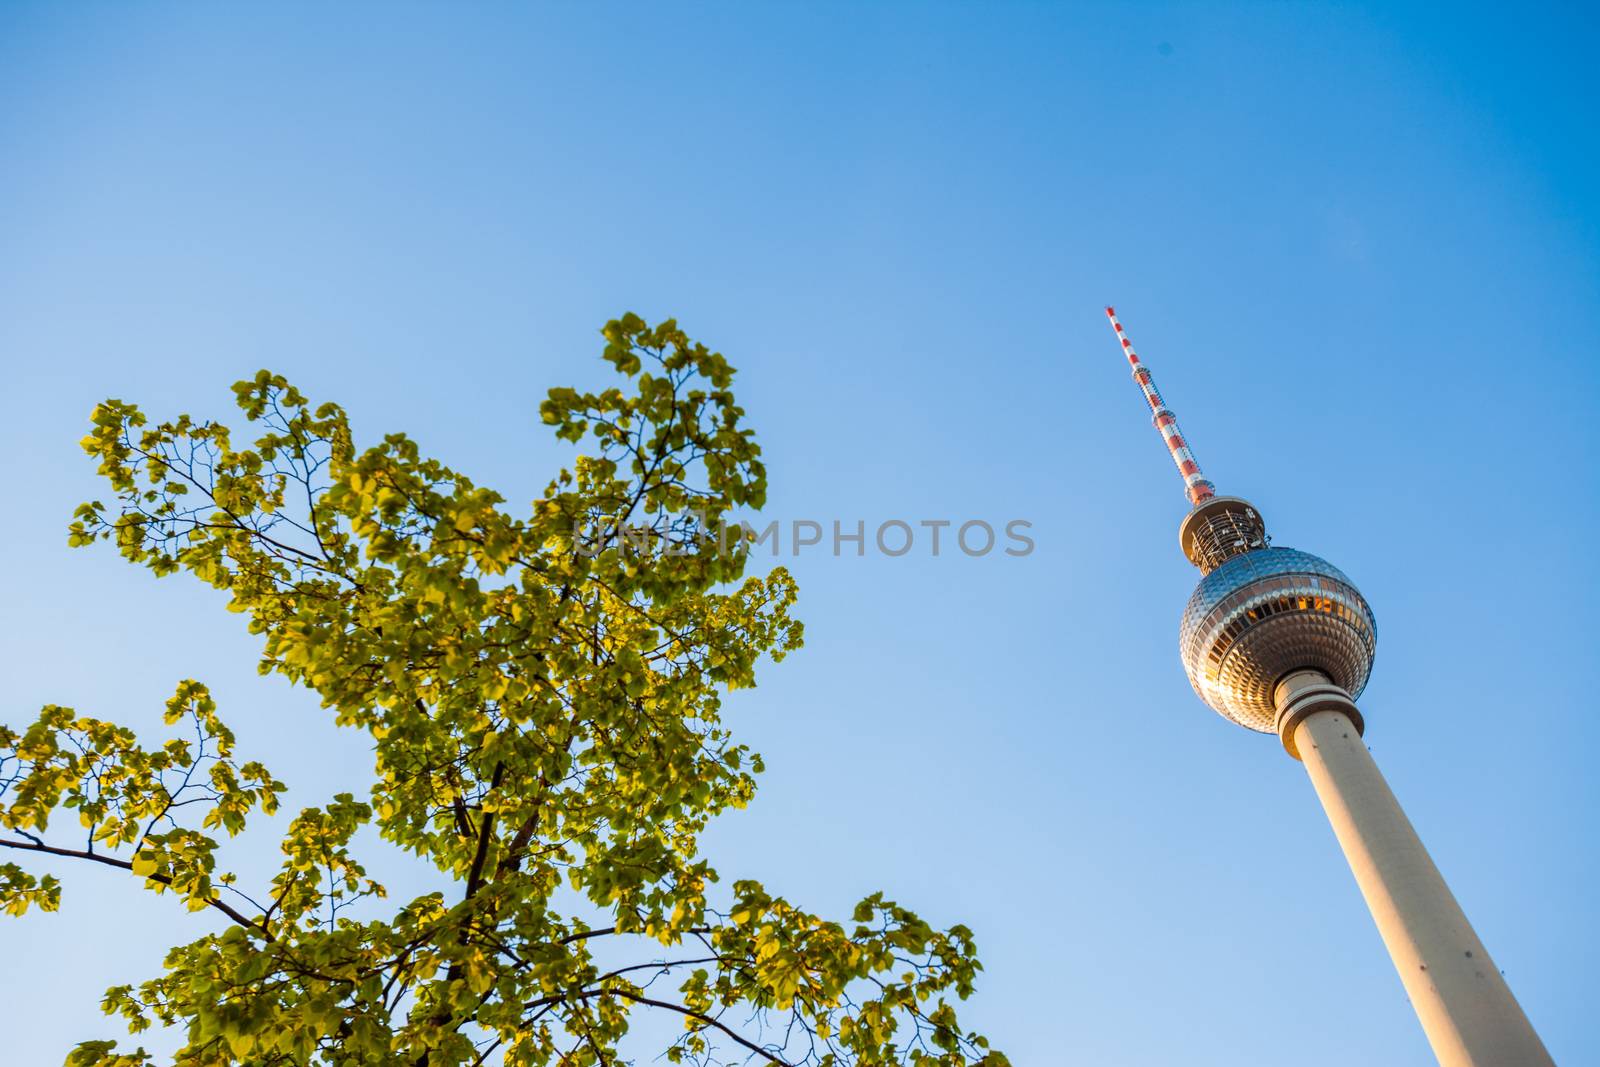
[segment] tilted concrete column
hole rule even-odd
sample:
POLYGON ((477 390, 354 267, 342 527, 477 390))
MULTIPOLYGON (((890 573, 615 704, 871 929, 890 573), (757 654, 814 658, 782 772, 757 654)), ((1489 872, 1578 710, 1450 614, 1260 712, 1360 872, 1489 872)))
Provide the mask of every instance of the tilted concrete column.
POLYGON ((1275 691, 1278 733, 1289 753, 1303 762, 1437 1059, 1445 1067, 1540 1067, 1554 1063, 1425 849, 1362 740, 1362 719, 1349 695, 1318 671, 1301 671, 1280 682, 1275 691))

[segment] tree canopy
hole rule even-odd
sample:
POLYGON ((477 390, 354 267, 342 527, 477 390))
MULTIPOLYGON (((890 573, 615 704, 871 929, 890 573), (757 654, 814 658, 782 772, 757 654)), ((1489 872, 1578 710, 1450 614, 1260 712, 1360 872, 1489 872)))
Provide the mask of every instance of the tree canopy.
MULTIPOLYGON (((724 693, 754 684, 757 665, 801 646, 794 580, 781 568, 746 577, 747 545, 732 509, 761 507, 767 486, 759 448, 731 391, 733 367, 668 321, 652 326, 631 314, 604 326, 605 356, 624 384, 597 392, 550 389, 541 419, 584 450, 521 518, 494 492, 433 460, 401 433, 359 448, 339 405, 315 404, 282 377, 265 371, 233 388, 255 440, 240 444, 226 425, 184 415, 160 423, 118 399, 99 404, 84 442, 115 498, 81 505, 69 529, 73 546, 105 542, 157 575, 187 573, 221 591, 262 642, 260 669, 311 689, 339 726, 367 732, 375 759, 370 778, 290 819, 271 884, 248 886, 216 865, 220 840, 275 812, 286 786, 261 763, 244 759, 204 683, 180 681, 163 717, 175 736, 150 745, 125 727, 50 705, 25 729, 0 728, 0 842, 18 862, 0 863, 0 906, 13 915, 61 906, 62 884, 27 870, 30 852, 120 867, 141 887, 218 916, 217 931, 172 948, 155 978, 108 989, 102 1006, 136 1033, 158 1024, 180 1028, 175 1065, 589 1065, 626 1061, 628 1027, 647 1012, 675 1021, 657 1054, 674 1062, 844 1065, 1006 1063, 955 1018, 980 969, 969 929, 937 929, 879 893, 862 900, 847 919, 825 919, 745 878, 724 885, 697 845, 710 817, 750 802, 763 762, 722 725, 724 693), (380 838, 437 869, 438 890, 392 904, 357 856, 359 841, 380 838)), ((70 1067, 129 1067, 157 1062, 146 1052, 88 1040, 68 1055, 70 1067)))

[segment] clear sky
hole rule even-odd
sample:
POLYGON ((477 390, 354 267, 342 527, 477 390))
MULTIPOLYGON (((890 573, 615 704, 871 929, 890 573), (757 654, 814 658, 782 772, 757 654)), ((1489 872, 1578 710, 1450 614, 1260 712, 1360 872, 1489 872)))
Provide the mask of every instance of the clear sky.
MULTIPOLYGON (((880 887, 937 923, 973 926, 988 969, 965 1016, 1022 1065, 1429 1064, 1429 1052, 1303 772, 1271 738, 1232 727, 1193 697, 1176 658, 1177 617, 1197 576, 1175 545, 1184 499, 1100 310, 1114 302, 1218 488, 1256 500, 1278 542, 1325 555, 1359 582, 1380 620, 1378 665, 1363 701, 1370 747, 1558 1063, 1600 1062, 1594 1014, 1599 720, 1582 690, 1596 668, 1600 241, 1593 31, 1577 5, 589 5, 7 5, 0 7, 0 323, 7 491, 2 720, 25 723, 45 701, 148 727, 180 677, 210 681, 242 744, 292 784, 291 805, 318 803, 370 765, 360 737, 336 733, 306 693, 255 676, 256 643, 210 592, 65 545, 71 507, 104 491, 76 444, 101 397, 228 418, 231 383, 265 365, 348 407, 362 434, 396 430, 515 501, 529 501, 568 454, 537 422, 547 387, 606 383, 596 328, 623 310, 670 316, 728 355, 770 467, 772 518, 1032 522, 1031 556, 796 557, 809 645, 733 703, 733 727, 768 757, 762 795, 710 837, 713 862, 828 912, 880 887)), ((120 1032, 96 1007, 104 986, 155 974, 164 949, 207 925, 113 872, 67 868, 64 913, 0 923, 0 983, 11 1063, 56 1063, 73 1041, 120 1032)))

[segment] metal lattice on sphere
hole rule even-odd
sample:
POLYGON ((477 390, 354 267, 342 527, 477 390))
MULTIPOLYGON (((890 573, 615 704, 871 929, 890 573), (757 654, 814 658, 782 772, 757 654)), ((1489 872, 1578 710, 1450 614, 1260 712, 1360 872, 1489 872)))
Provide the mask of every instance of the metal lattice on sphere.
POLYGON ((1319 669, 1354 698, 1362 693, 1371 671, 1376 645, 1376 623, 1371 609, 1356 587, 1340 570, 1319 557, 1290 548, 1266 547, 1235 555, 1204 576, 1189 599, 1180 627, 1180 654, 1191 685, 1205 703, 1235 723, 1262 732, 1275 733, 1274 685, 1288 674, 1301 669, 1319 669))

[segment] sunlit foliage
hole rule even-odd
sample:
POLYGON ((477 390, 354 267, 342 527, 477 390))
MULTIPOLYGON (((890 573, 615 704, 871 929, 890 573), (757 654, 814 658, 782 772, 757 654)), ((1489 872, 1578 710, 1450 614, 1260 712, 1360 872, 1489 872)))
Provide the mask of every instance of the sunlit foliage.
MULTIPOLYGON (((173 948, 157 978, 108 990, 103 1005, 137 1033, 159 1023, 181 1028, 177 1065, 270 1064, 613 1064, 630 1023, 646 1011, 674 1018, 676 1038, 648 1055, 699 1063, 1004 1064, 982 1037, 961 1030, 950 1001, 968 996, 979 968, 968 929, 939 930, 877 894, 842 921, 823 919, 745 879, 722 888, 697 843, 710 817, 751 801, 762 759, 729 737, 720 717, 725 693, 754 684, 757 664, 800 647, 793 580, 782 568, 750 578, 733 508, 760 508, 767 486, 759 449, 730 390, 733 368, 668 321, 653 327, 631 314, 604 327, 605 355, 625 384, 596 393, 554 388, 540 408, 544 423, 588 452, 559 472, 525 518, 397 433, 358 448, 341 407, 314 403, 270 372, 234 386, 254 439, 243 445, 224 424, 184 416, 155 424, 136 406, 111 399, 97 407, 85 445, 116 499, 82 505, 70 529, 74 546, 105 542, 157 575, 187 573, 222 591, 263 643, 261 667, 313 690, 339 726, 367 732, 375 755, 371 778, 291 819, 271 884, 248 887, 216 868, 217 834, 240 835, 256 812, 272 814, 285 787, 259 763, 242 761, 205 685, 181 681, 164 717, 180 735, 147 748, 127 729, 51 705, 23 732, 0 727, 0 842, 20 861, 42 852, 126 869, 131 883, 225 917, 224 931, 173 948), (357 834, 376 835, 437 869, 438 891, 391 903, 354 853, 357 834)), ((62 885, 9 862, 0 866, 0 906, 12 914, 60 906, 62 885)), ((91 1040, 69 1055, 74 1067, 134 1067, 154 1059, 91 1040)))

